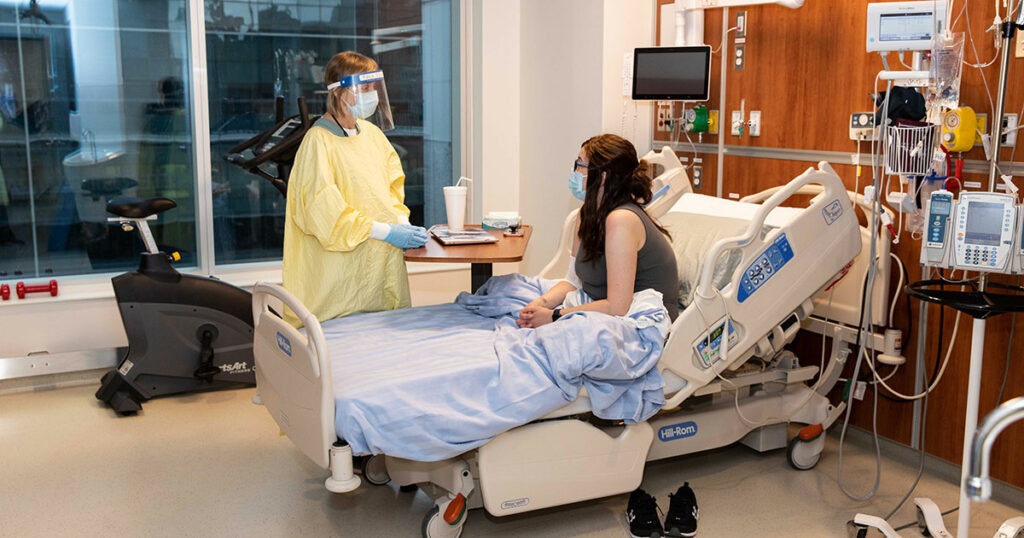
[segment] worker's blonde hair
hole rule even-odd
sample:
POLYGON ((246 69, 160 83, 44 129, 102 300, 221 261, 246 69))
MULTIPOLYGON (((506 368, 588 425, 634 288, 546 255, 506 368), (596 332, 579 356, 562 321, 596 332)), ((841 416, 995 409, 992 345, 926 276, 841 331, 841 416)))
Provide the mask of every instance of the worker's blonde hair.
MULTIPOLYGON (((334 55, 327 64, 324 71, 324 83, 328 85, 336 82, 342 78, 354 74, 378 70, 378 65, 373 59, 353 51, 344 51, 334 55)), ((328 113, 338 117, 343 117, 349 114, 348 107, 341 105, 341 96, 344 88, 337 87, 328 91, 326 107, 328 113)))

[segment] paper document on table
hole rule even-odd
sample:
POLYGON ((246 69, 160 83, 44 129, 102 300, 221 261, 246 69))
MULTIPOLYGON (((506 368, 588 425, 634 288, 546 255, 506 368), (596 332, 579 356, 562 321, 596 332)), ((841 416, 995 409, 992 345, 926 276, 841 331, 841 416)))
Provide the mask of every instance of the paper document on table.
POLYGON ((498 238, 484 230, 478 229, 465 229, 461 231, 455 232, 450 231, 446 225, 435 225, 428 230, 438 241, 445 245, 456 245, 469 244, 492 243, 497 242, 498 238))

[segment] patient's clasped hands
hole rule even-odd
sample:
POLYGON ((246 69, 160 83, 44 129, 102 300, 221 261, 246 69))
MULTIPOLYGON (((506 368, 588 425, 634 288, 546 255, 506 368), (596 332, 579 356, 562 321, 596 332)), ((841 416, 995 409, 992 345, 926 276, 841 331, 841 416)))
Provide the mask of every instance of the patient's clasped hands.
POLYGON ((519 328, 536 328, 552 322, 553 309, 547 308, 545 300, 543 296, 535 299, 522 308, 520 312, 519 317, 516 321, 519 328))

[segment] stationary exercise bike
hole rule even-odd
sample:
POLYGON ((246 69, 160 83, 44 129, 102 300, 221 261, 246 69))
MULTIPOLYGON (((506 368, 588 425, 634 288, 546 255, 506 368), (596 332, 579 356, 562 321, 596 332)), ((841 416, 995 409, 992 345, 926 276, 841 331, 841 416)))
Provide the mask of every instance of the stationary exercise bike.
MULTIPOLYGON (((171 265, 170 256, 158 250, 147 223, 159 213, 177 206, 169 198, 116 198, 106 206, 127 231, 138 230, 146 246, 138 271, 115 277, 112 282, 129 343, 129 351, 117 368, 106 373, 95 396, 122 415, 141 411, 141 403, 157 396, 255 385, 254 364, 252 353, 253 329, 250 293, 220 280, 178 273, 171 265)), ((275 125, 232 148, 225 157, 227 161, 267 180, 284 196, 287 192, 287 178, 297 150, 305 134, 317 118, 309 115, 303 98, 298 99, 299 114, 285 119, 283 97, 275 101, 275 125)))
POLYGON ((158 250, 147 221, 155 219, 157 214, 176 207, 175 201, 165 198, 144 199, 121 197, 110 201, 107 207, 125 231, 138 230, 146 247, 137 271, 120 275, 111 280, 129 344, 128 351, 117 367, 103 375, 96 398, 109 405, 120 415, 132 414, 142 409, 141 403, 157 396, 255 386, 251 293, 218 279, 180 273, 171 266, 171 256, 158 250))

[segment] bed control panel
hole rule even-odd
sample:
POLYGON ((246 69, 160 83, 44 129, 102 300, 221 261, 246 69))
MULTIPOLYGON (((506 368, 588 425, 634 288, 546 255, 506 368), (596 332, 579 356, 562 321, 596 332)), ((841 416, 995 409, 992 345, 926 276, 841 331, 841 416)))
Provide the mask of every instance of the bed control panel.
POLYGON ((769 280, 788 262, 793 258, 794 254, 791 246, 787 239, 785 234, 781 234, 773 243, 744 270, 737 295, 738 302, 742 303, 751 296, 769 280))
POLYGON ((719 320, 709 331, 705 331, 692 345, 697 355, 699 362, 698 367, 706 369, 723 358, 722 347, 723 334, 725 330, 726 323, 728 323, 728 345, 731 347, 738 343, 738 337, 734 325, 730 319, 726 317, 719 320))

